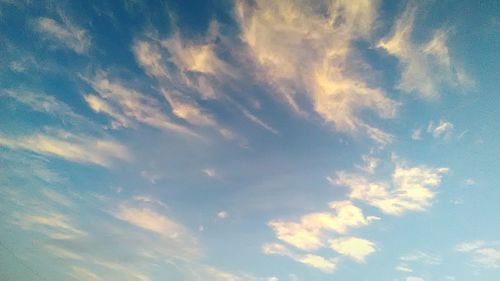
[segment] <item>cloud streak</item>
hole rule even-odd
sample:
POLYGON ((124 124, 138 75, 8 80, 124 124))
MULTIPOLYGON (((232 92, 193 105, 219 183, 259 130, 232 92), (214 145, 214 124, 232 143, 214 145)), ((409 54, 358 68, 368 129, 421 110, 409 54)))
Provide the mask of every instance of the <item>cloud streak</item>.
POLYGON ((67 19, 62 23, 50 18, 42 17, 37 20, 35 26, 35 30, 43 34, 49 39, 66 48, 70 49, 79 54, 85 54, 89 49, 91 45, 91 38, 87 30, 70 23, 67 19))
POLYGON ((111 166, 114 160, 130 160, 131 156, 126 147, 112 140, 102 139, 80 135, 76 135, 72 133, 60 130, 52 134, 37 133, 32 135, 12 138, 0 135, 0 145, 12 149, 30 151, 38 154, 56 157, 75 162, 82 163, 93 164, 107 167, 111 166))

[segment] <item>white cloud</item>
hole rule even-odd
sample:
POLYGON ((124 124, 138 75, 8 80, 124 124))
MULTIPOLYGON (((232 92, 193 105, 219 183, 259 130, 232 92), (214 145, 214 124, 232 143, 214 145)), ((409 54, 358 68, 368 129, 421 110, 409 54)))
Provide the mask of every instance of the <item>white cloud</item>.
POLYGON ((408 277, 404 280, 409 281, 425 281, 423 278, 412 276, 408 277))
POLYGON ((240 109, 244 116, 248 118, 251 121, 259 126, 276 135, 279 135, 279 132, 268 124, 263 121, 248 110, 241 106, 240 105, 240 109))
POLYGON ((354 237, 346 237, 348 238, 333 239, 329 241, 331 248, 342 255, 347 256, 359 262, 364 262, 365 258, 371 254, 376 250, 374 243, 368 240, 354 237))
POLYGON ((400 257, 400 261, 407 263, 414 263, 414 262, 423 264, 428 265, 438 265, 442 263, 442 259, 439 256, 421 251, 414 251, 414 252, 400 257))
POLYGON ((82 163, 87 163, 105 166, 110 166, 113 160, 130 160, 131 157, 126 147, 112 140, 100 139, 92 137, 76 135, 65 131, 57 131, 52 135, 38 133, 28 136, 13 138, 8 138, 0 135, 0 146, 4 146, 13 149, 18 149, 30 151, 39 154, 59 157, 71 161, 82 163))
POLYGON ((89 105, 94 111, 105 113, 114 119, 112 127, 130 127, 135 123, 142 123, 160 129, 173 131, 187 135, 196 136, 198 135, 189 129, 173 122, 169 118, 163 111, 159 101, 153 97, 128 88, 116 81, 111 81, 101 75, 97 75, 99 76, 92 80, 84 78, 93 88, 99 95, 99 97, 90 95, 86 95, 85 99, 89 105))
POLYGON ((226 219, 230 216, 229 215, 226 211, 221 211, 217 213, 217 218, 222 219, 226 219))
POLYGON ((195 125, 204 126, 215 126, 216 122, 213 117, 205 112, 198 106, 194 100, 176 91, 171 92, 162 90, 164 96, 170 105, 172 109, 172 113, 177 117, 186 121, 191 124, 195 125))
POLYGON ((13 99, 17 102, 25 105, 31 108, 32 110, 49 114, 59 116, 64 120, 71 119, 76 121, 79 120, 80 122, 84 118, 74 113, 71 107, 59 100, 53 96, 44 93, 38 92, 36 93, 31 91, 23 90, 18 90, 4 89, 0 91, 0 97, 7 97, 13 99))
POLYGON ((345 233, 350 229, 366 225, 370 222, 363 214, 361 209, 355 206, 349 201, 340 201, 330 203, 330 207, 335 212, 320 212, 307 214, 301 217, 299 222, 294 222, 278 220, 269 221, 269 226, 275 231, 277 238, 291 245, 304 250, 314 250, 323 247, 325 232, 332 231, 339 233, 345 233))
POLYGON ((137 61, 146 71, 149 75, 157 77, 161 77, 163 76, 168 77, 168 72, 164 66, 161 61, 161 54, 158 46, 145 41, 137 41, 133 46, 133 50, 137 61))
POLYGON ((147 230, 154 232, 171 239, 175 239, 180 237, 185 231, 183 227, 179 224, 170 218, 151 209, 147 208, 139 208, 123 205, 115 212, 114 211, 114 216, 119 219, 141 228, 147 230))
POLYGON ((324 272, 329 273, 333 272, 336 268, 337 260, 333 259, 327 259, 321 256, 316 255, 312 254, 298 255, 292 252, 284 246, 280 244, 275 243, 273 244, 264 244, 263 249, 264 254, 269 255, 276 255, 285 256, 290 258, 296 261, 315 268, 319 269, 324 272))
POLYGON ((378 208, 387 214, 398 215, 408 211, 423 211, 430 205, 436 193, 431 188, 438 187, 441 183, 442 175, 449 170, 446 168, 432 168, 424 166, 410 167, 397 163, 392 174, 392 178, 390 182, 378 181, 373 181, 361 174, 343 172, 338 172, 335 179, 329 178, 332 183, 350 188, 349 198, 360 200, 378 208))
MULTIPOLYGON (((218 75, 222 73, 229 74, 228 67, 216 54, 214 49, 215 47, 213 43, 195 44, 184 42, 180 39, 178 34, 177 34, 171 38, 161 41, 161 45, 169 51, 170 59, 181 71, 193 72, 214 75, 218 75)), ((216 22, 212 22, 213 27, 216 22)))
POLYGON ((432 134, 434 138, 441 138, 448 139, 451 135, 454 129, 454 125, 451 123, 447 121, 442 120, 437 124, 432 121, 429 124, 426 131, 432 134))
POLYGON ((250 56, 256 63, 258 77, 269 84, 280 98, 297 112, 306 115, 305 108, 311 107, 323 120, 334 125, 337 130, 348 133, 357 133, 364 132, 379 143, 388 143, 392 136, 366 123, 359 116, 359 112, 367 110, 373 112, 381 118, 391 118, 395 116, 397 104, 385 95, 382 90, 370 86, 364 80, 366 73, 361 74, 349 68, 348 62, 354 55, 352 41, 368 39, 377 15, 377 3, 373 1, 331 1, 307 3, 302 1, 268 1, 260 0, 251 5, 244 1, 238 1, 235 13, 241 29, 241 39, 248 47, 250 56), (298 103, 305 100, 308 105, 298 103))
POLYGON ((405 272, 413 272, 413 270, 406 264, 402 264, 398 265, 395 269, 398 271, 405 272))
POLYGON ((471 185, 475 185, 476 183, 474 179, 470 178, 469 178, 465 180, 465 184, 471 186, 471 185))
POLYGON ((202 170, 203 174, 205 174, 207 177, 216 179, 220 178, 220 176, 217 171, 213 168, 206 168, 202 170))
POLYGON ((53 239, 60 240, 72 240, 87 235, 87 233, 75 226, 71 218, 55 211, 51 211, 43 214, 17 213, 13 214, 14 223, 26 229, 36 230, 44 234, 53 239))
POLYGON ((372 174, 374 173, 376 168, 379 166, 380 160, 380 159, 373 157, 369 155, 363 155, 362 158, 364 165, 361 166, 357 165, 355 166, 366 172, 370 174, 372 174))
POLYGON ((490 269, 500 269, 500 242, 496 241, 491 242, 483 241, 469 241, 458 244, 455 248, 457 251, 471 254, 475 265, 485 268, 490 269))
POLYGON ((397 87, 406 92, 416 92, 421 96, 427 98, 434 98, 438 96, 442 85, 446 84, 463 87, 471 86, 473 83, 467 76, 463 70, 454 62, 450 56, 447 44, 447 31, 443 29, 438 29, 433 32, 432 37, 428 42, 420 44, 413 42, 412 37, 414 23, 418 9, 411 3, 397 20, 392 35, 382 40, 378 43, 378 47, 383 49, 388 53, 396 57, 400 62, 402 70, 400 81, 397 87))
POLYGON ((95 281, 99 281, 104 280, 101 278, 96 274, 88 270, 88 269, 77 266, 71 266, 72 272, 69 274, 77 280, 95 281))
POLYGON ((72 24, 66 19, 63 23, 55 21, 54 19, 42 17, 36 21, 36 31, 44 34, 48 38, 67 48, 68 48, 80 54, 86 53, 90 47, 91 43, 91 39, 89 35, 87 30, 72 24))
POLYGON ((161 41, 161 44, 151 41, 137 40, 133 47, 137 62, 145 69, 147 74, 155 78, 161 86, 160 91, 170 105, 172 114, 178 118, 196 126, 208 126, 213 127, 224 137, 230 139, 234 138, 234 133, 227 129, 220 126, 214 117, 205 110, 201 108, 194 98, 191 97, 185 92, 198 91, 203 98, 212 98, 216 95, 206 75, 212 76, 227 72, 226 66, 216 55, 213 49, 214 45, 208 44, 199 46, 183 42, 177 34, 166 40, 161 41), (170 60, 175 66, 167 67, 167 62, 163 58, 164 48, 170 56, 170 60))

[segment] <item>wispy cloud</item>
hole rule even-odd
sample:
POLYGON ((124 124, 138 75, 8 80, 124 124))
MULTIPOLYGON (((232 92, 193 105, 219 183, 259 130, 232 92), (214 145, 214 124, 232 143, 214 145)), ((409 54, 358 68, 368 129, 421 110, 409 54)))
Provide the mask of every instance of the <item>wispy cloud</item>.
POLYGON ((280 244, 275 243, 273 244, 265 244, 262 249, 265 254, 270 255, 274 255, 285 256, 290 258, 298 262, 305 264, 305 265, 319 269, 324 272, 329 273, 333 272, 336 268, 337 264, 337 259, 327 259, 321 256, 312 254, 299 255, 294 253, 284 246, 280 244))
POLYGON ((84 78, 93 88, 99 96, 91 95, 85 96, 85 100, 94 111, 104 113, 110 116, 113 120, 112 126, 116 128, 119 127, 131 127, 138 123, 145 124, 160 129, 169 130, 188 135, 198 136, 189 129, 172 121, 163 111, 159 101, 153 97, 139 92, 135 90, 126 87, 118 81, 111 81, 101 75, 99 75, 93 79, 84 78))
POLYGON ((248 47, 250 55, 258 66, 257 75, 270 85, 280 98, 297 112, 307 115, 306 108, 312 107, 314 112, 341 132, 354 133, 366 132, 368 136, 380 143, 390 142, 390 135, 368 124, 359 117, 358 113, 365 110, 373 112, 381 118, 393 118, 396 113, 397 103, 388 98, 382 90, 371 86, 363 79, 361 74, 349 69, 347 61, 354 55, 352 41, 367 39, 370 33, 377 14, 377 6, 375 2, 352 3, 347 1, 336 1, 325 3, 321 13, 313 4, 297 1, 280 1, 276 2, 258 1, 251 5, 244 1, 238 1, 235 13, 242 31, 241 39, 248 47), (301 104, 304 100, 308 104, 301 104))
POLYGON ((69 274, 72 276, 76 279, 78 280, 95 281, 99 281, 104 280, 101 278, 96 274, 85 268, 77 266, 74 266, 70 269, 72 269, 72 272, 69 274))
POLYGON ((89 49, 91 45, 91 38, 87 30, 73 24, 68 20, 66 18, 62 23, 50 18, 43 17, 36 20, 35 30, 43 34, 47 38, 53 41, 59 45, 72 50, 77 53, 82 54, 86 53, 89 49))
POLYGON ((427 128, 427 132, 431 134, 435 138, 439 138, 448 139, 450 138, 452 134, 454 129, 454 125, 453 124, 449 122, 444 120, 440 120, 438 124, 432 121, 429 124, 427 128))
POLYGON ((166 237, 173 239, 180 237, 185 230, 182 226, 170 218, 155 211, 151 209, 147 208, 140 208, 132 207, 124 205, 119 208, 114 214, 118 219, 125 221, 140 228, 154 232, 166 237))
POLYGON ((471 254, 475 265, 478 266, 489 269, 500 269, 500 241, 487 242, 489 241, 468 241, 458 244, 455 248, 456 251, 471 254))
POLYGON ((112 164, 113 160, 131 160, 130 154, 126 147, 112 140, 79 135, 64 131, 57 131, 53 134, 39 133, 26 136, 12 138, 0 135, 0 146, 4 146, 13 149, 17 149, 29 151, 39 154, 57 157, 76 162, 94 164, 108 167, 112 164))
POLYGON ((444 29, 438 29, 434 31, 430 40, 424 43, 415 43, 412 39, 413 30, 418 10, 416 6, 410 4, 397 20, 392 35, 382 40, 378 43, 378 47, 383 49, 391 55, 395 56, 400 61, 402 72, 398 88, 406 92, 415 92, 425 98, 434 98, 440 95, 441 87, 446 84, 454 86, 467 87, 472 86, 473 82, 466 74, 464 70, 451 58, 449 49, 447 43, 448 32, 444 29))

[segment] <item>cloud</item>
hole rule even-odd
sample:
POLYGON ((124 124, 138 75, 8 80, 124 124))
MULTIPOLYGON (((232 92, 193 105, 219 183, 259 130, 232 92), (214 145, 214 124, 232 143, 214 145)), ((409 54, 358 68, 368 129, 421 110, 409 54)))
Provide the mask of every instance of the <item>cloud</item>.
POLYGON ((413 270, 406 264, 402 264, 398 265, 395 269, 398 271, 405 272, 413 272, 413 270))
POLYGON ((240 105, 240 109, 244 116, 254 123, 272 133, 276 135, 279 135, 279 132, 268 124, 263 121, 248 110, 241 106, 240 105))
POLYGON ((85 96, 85 100, 95 112, 101 112, 110 116, 113 120, 112 127, 131 127, 136 123, 141 123, 163 130, 168 130, 187 135, 196 136, 198 135, 185 127, 175 123, 164 113, 158 100, 153 97, 128 88, 116 81, 111 81, 99 74, 95 79, 84 79, 89 83, 99 96, 91 95, 85 96))
POLYGON ((428 42, 422 43, 415 43, 412 39, 413 28, 418 9, 411 3, 397 20, 392 34, 379 42, 378 47, 383 49, 389 54, 396 57, 400 62, 402 70, 401 77, 397 88, 406 92, 414 92, 425 98, 433 98, 437 97, 443 84, 459 87, 468 87, 472 86, 473 82, 457 64, 452 60, 447 43, 448 32, 443 29, 437 29, 432 33, 432 37, 428 42))
POLYGON ((229 215, 226 211, 221 211, 217 213, 217 218, 222 219, 226 219, 230 216, 229 215))
POLYGON ((454 125, 451 123, 447 121, 442 120, 437 124, 432 121, 429 124, 426 131, 432 134, 434 138, 438 138, 449 139, 454 129, 454 125))
POLYGON ((202 170, 203 173, 210 178, 216 178, 214 179, 220 178, 219 174, 217 172, 214 168, 206 168, 202 170))
MULTIPOLYGON (((219 58, 215 52, 215 45, 211 42, 200 44, 195 44, 183 42, 177 33, 173 37, 161 41, 161 46, 167 49, 170 56, 169 60, 175 64, 182 72, 192 72, 213 75, 219 75, 222 73, 227 74, 229 73, 228 66, 219 58)), ((216 22, 212 22, 211 25, 212 30, 216 27, 216 22)))
POLYGON ((161 60, 162 57, 160 52, 158 46, 145 41, 137 41, 133 46, 133 51, 137 61, 146 71, 150 75, 156 77, 168 77, 169 75, 167 70, 162 63, 161 60))
POLYGON ((60 240, 69 240, 78 238, 87 235, 87 233, 77 227, 69 217, 56 211, 49 211, 45 214, 14 213, 13 216, 16 224, 25 229, 37 230, 38 231, 45 234, 53 239, 60 240))
POLYGON ((425 166, 410 167, 400 164, 396 164, 390 182, 384 181, 373 181, 361 174, 349 173, 342 171, 337 173, 336 179, 329 178, 330 182, 338 185, 350 187, 350 192, 349 197, 356 200, 360 200, 380 209, 385 213, 393 215, 399 215, 407 211, 423 211, 430 205, 436 193, 431 189, 440 186, 442 175, 449 170, 446 168, 433 168, 425 166))
POLYGON ((96 274, 92 272, 85 268, 77 266, 72 266, 71 268, 72 270, 70 274, 73 277, 78 280, 96 281, 100 281, 104 279, 101 278, 96 274))
POLYGON ((312 254, 298 255, 292 252, 284 246, 280 244, 275 243, 273 244, 264 244, 263 249, 264 254, 269 255, 276 255, 285 256, 290 258, 296 261, 315 268, 319 269, 324 272, 329 273, 333 272, 336 268, 337 262, 335 259, 327 259, 321 256, 316 255, 312 254))
POLYGON ((412 276, 408 277, 404 280, 409 281, 425 281, 423 278, 412 276))
POLYGON ((474 264, 483 268, 492 269, 500 269, 500 242, 498 241, 489 242, 485 241, 469 241, 458 244, 455 248, 456 251, 466 253, 470 253, 473 258, 474 264))
POLYGON ((122 205, 114 214, 115 217, 143 229, 154 232, 163 236, 171 239, 175 239, 181 236, 185 231, 183 227, 179 224, 170 218, 155 211, 148 208, 139 208, 122 205))
POLYGON ((415 262, 427 265, 438 265, 442 263, 442 259, 438 256, 428 253, 421 251, 416 251, 412 253, 407 255, 405 255, 400 257, 400 261, 407 263, 413 263, 415 262))
POLYGON ((35 30, 39 32, 44 34, 47 38, 57 43, 66 48, 70 49, 79 54, 83 54, 87 52, 91 45, 91 39, 89 35, 87 30, 72 24, 66 19, 62 23, 50 18, 43 17, 36 20, 35 30))
POLYGON ((24 150, 33 152, 39 154, 57 157, 74 162, 94 164, 107 167, 111 166, 113 160, 130 160, 131 157, 126 147, 114 141, 105 139, 100 139, 88 136, 76 135, 72 133, 60 130, 51 135, 40 133, 22 137, 10 138, 0 135, 0 146, 4 146, 16 150, 24 150))
POLYGON ((160 91, 168 102, 174 116, 196 126, 209 126, 215 128, 223 137, 234 140, 235 136, 230 130, 219 125, 214 116, 201 108, 196 99, 188 95, 193 92, 198 93, 202 99, 210 99, 215 98, 215 93, 210 80, 217 76, 229 73, 226 64, 218 58, 215 52, 213 43, 199 45, 182 41, 178 34, 163 40, 159 43, 154 41, 136 40, 133 47, 136 60, 149 76, 154 77, 160 86, 160 91))
POLYGON ((396 113, 397 103, 386 96, 382 90, 371 86, 361 78, 366 76, 349 68, 349 61, 355 57, 355 48, 352 41, 368 39, 377 15, 377 4, 373 1, 336 1, 316 3, 309 3, 297 1, 255 1, 254 6, 243 0, 236 3, 235 14, 241 29, 240 39, 247 45, 249 55, 257 66, 257 76, 271 86, 279 98, 300 114, 307 115, 307 108, 312 108, 314 112, 329 124, 333 124, 338 131, 349 133, 365 132, 368 136, 380 143, 390 142, 390 135, 368 124, 359 117, 360 111, 371 111, 381 118, 393 118, 396 113))
POLYGON ((366 225, 370 222, 363 214, 361 209, 355 206, 349 201, 340 201, 330 203, 330 207, 334 212, 321 212, 307 214, 301 217, 299 222, 294 222, 278 220, 269 221, 269 226, 275 231, 277 238, 300 249, 307 250, 314 250, 324 246, 324 241, 325 232, 332 231, 339 233, 345 233, 350 229, 366 225))
POLYGON ((32 110, 57 116, 61 117, 64 121, 68 119, 75 121, 83 121, 83 117, 78 115, 74 113, 70 106, 60 101, 53 96, 49 95, 39 92, 36 93, 31 91, 25 90, 19 90, 5 89, 0 91, 0 97, 7 97, 14 100, 19 103, 27 106, 31 108, 32 110))
POLYGON ((369 255, 376 251, 375 244, 369 240, 352 237, 345 238, 329 240, 330 246, 332 249, 341 254, 349 257, 359 262, 364 262, 365 258, 369 255))
POLYGON ((420 128, 412 130, 411 139, 414 140, 421 140, 422 138, 422 128, 420 128))

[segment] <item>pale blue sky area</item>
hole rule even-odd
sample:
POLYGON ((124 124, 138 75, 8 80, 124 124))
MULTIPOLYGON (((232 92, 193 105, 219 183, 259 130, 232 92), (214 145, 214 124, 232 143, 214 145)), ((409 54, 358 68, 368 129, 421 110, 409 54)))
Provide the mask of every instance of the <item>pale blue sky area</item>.
POLYGON ((140 0, 102 1, 0 0, 0 280, 140 280, 222 281, 229 280, 294 281, 298 280, 437 281, 500 280, 500 182, 499 83, 500 71, 500 3, 496 1, 321 1, 152 1, 140 0))

